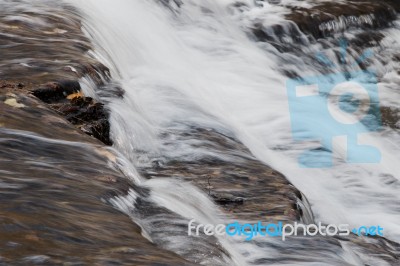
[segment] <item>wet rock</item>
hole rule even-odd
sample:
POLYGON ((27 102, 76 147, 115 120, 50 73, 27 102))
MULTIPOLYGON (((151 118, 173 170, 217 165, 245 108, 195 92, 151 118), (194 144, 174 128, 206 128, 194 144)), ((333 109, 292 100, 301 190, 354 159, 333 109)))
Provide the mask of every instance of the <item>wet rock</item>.
POLYGON ((107 119, 100 119, 100 120, 92 122, 88 124, 83 125, 79 127, 83 132, 96 138, 103 142, 104 144, 108 145, 112 145, 113 143, 111 139, 110 138, 110 125, 107 119))
POLYGON ((12 83, 0 91, 0 161, 1 177, 0 186, 0 238, 1 262, 7 265, 112 265, 155 265, 193 265, 177 255, 157 247, 141 235, 141 229, 126 215, 114 209, 108 200, 116 196, 125 196, 129 189, 137 189, 135 185, 118 170, 112 166, 116 159, 112 151, 78 130, 54 111, 50 107, 28 93, 17 90, 12 83), (16 100, 24 104, 25 108, 13 108, 3 102, 12 92, 16 100))
POLYGON ((31 93, 43 101, 50 104, 52 108, 61 114, 70 122, 85 133, 101 141, 107 145, 112 145, 112 142, 110 138, 110 125, 108 119, 109 115, 103 104, 95 101, 90 97, 85 97, 83 96, 79 82, 75 81, 60 81, 46 84, 38 89, 33 90, 31 93))
POLYGON ((109 75, 109 70, 88 53, 93 46, 83 32, 78 11, 62 3, 49 1, 34 1, 26 4, 29 10, 23 10, 25 3, 4 1, 0 5, 0 43, 2 54, 0 61, 1 71, 0 92, 0 165, 1 172, 0 199, 0 264, 11 265, 32 265, 36 264, 57 265, 194 265, 174 253, 161 249, 142 236, 140 227, 126 215, 116 210, 109 202, 110 198, 126 195, 129 189, 135 189, 135 185, 115 167, 115 156, 100 143, 75 127, 80 127, 94 135, 99 131, 98 138, 105 136, 109 129, 106 113, 102 104, 81 95, 78 80, 83 77, 93 80, 94 86, 101 86, 109 75), (25 108, 15 108, 6 103, 8 98, 14 99, 11 103, 23 104, 25 108), (44 21, 41 26, 24 22, 21 17, 28 21, 44 21), (10 247, 6 243, 17 243, 21 245, 10 247), (13 20, 6 20, 7 16, 13 16, 13 20), (122 249, 130 252, 115 252, 122 249), (57 111, 63 106, 63 111, 57 111))
POLYGON ((0 14, 0 24, 2 55, 0 59, 2 78, 26 84, 38 85, 59 80, 75 80, 87 75, 98 83, 102 83, 105 77, 109 77, 109 70, 87 52, 93 47, 88 38, 82 32, 82 25, 79 11, 65 3, 46 1, 35 1, 31 6, 31 10, 25 9, 22 5, 11 2, 2 3, 0 14))
POLYGON ((96 102, 90 97, 75 97, 67 103, 60 105, 55 105, 52 107, 65 116, 65 118, 80 129, 85 133, 98 139, 107 145, 112 145, 109 132, 110 132, 110 125, 108 121, 108 113, 105 109, 103 104, 96 102))
POLYGON ((33 95, 45 102, 48 103, 58 102, 67 98, 68 95, 76 93, 80 91, 81 90, 79 82, 75 81, 65 80, 67 81, 63 81, 48 83, 41 87, 32 91, 33 95))
MULTIPOLYGON (((9 82, 14 87, 23 91, 31 91, 36 97, 49 104, 57 111, 65 103, 64 109, 61 114, 68 115, 67 119, 86 133, 110 146, 108 114, 101 104, 92 102, 86 106, 76 103, 71 103, 67 97, 72 94, 78 93, 81 89, 78 80, 83 77, 93 82, 92 86, 107 86, 103 84, 110 79, 110 70, 90 54, 88 51, 93 48, 91 42, 82 31, 81 17, 78 10, 71 6, 65 4, 45 1, 38 1, 32 4, 32 10, 40 10, 40 13, 22 9, 18 11, 12 3, 3 3, 0 12, 0 30, 3 37, 0 41, 2 49, 2 55, 0 62, 2 78, 8 81, 0 81, 0 88, 6 87, 10 89, 9 82), (10 16, 14 19, 6 19, 10 16), (37 24, 32 25, 36 20, 37 24)), ((124 91, 115 85, 114 91, 104 87, 105 95, 122 97, 124 91)), ((15 105, 14 100, 8 102, 15 105)))
MULTIPOLYGON (((19 130, 26 130, 50 138, 57 138, 67 140, 72 140, 83 135, 81 132, 74 130, 74 128, 68 121, 57 115, 46 104, 41 102, 40 100, 26 92, 17 91, 14 85, 10 83, 8 87, 4 87, 2 93, 0 90, 0 124, 4 127, 19 130), (19 103, 24 105, 24 108, 14 108, 6 104, 4 101, 10 97, 11 92, 16 96, 12 97, 19 103), (46 127, 41 127, 42 123, 49 125, 46 127), (50 126, 53 130, 48 130, 50 126)), ((91 140, 95 143, 95 140, 88 137, 87 141, 91 140)))
POLYGON ((173 140, 177 142, 184 142, 191 139, 203 143, 209 154, 222 154, 225 159, 212 156, 205 156, 194 161, 176 160, 166 160, 161 164, 154 165, 154 169, 145 168, 141 169, 141 173, 149 178, 156 177, 173 177, 194 183, 229 213, 240 219, 246 220, 285 221, 296 221, 301 219, 301 209, 297 203, 301 198, 301 194, 282 174, 256 159, 244 145, 233 137, 206 128, 194 128, 190 130, 182 133, 178 139, 173 140), (232 154, 231 158, 226 158, 225 154, 232 154))
POLYGON ((390 26, 397 17, 395 5, 389 1, 380 1, 380 2, 368 0, 363 1, 354 0, 342 2, 326 1, 321 2, 315 1, 310 1, 309 6, 298 6, 292 3, 292 5, 278 2, 273 4, 282 6, 290 11, 285 16, 287 21, 272 25, 264 26, 262 22, 256 22, 251 29, 252 34, 257 40, 271 43, 275 47, 282 52, 289 51, 295 49, 294 44, 307 44, 307 42, 327 37, 351 29, 361 29, 371 31, 390 26))
POLYGON ((351 27, 367 29, 375 29, 389 26, 396 18, 396 12, 394 8, 386 3, 373 1, 348 1, 344 2, 324 2, 317 4, 310 8, 298 7, 291 7, 292 12, 286 16, 287 19, 296 23, 303 32, 310 34, 316 38, 322 38, 333 34, 334 33, 341 32, 351 27))

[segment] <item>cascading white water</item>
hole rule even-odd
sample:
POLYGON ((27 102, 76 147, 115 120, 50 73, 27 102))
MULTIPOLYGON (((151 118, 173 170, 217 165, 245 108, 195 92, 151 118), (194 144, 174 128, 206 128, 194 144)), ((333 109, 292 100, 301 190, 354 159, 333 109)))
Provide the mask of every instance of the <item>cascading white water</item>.
MULTIPOLYGON (((95 53, 111 69, 113 78, 120 82, 125 92, 124 99, 115 99, 110 102, 112 133, 116 149, 137 166, 150 164, 152 159, 161 157, 178 158, 195 158, 202 153, 207 153, 207 149, 194 149, 185 142, 167 146, 159 136, 164 133, 183 131, 191 124, 231 132, 246 145, 257 158, 281 172, 310 199, 317 220, 327 223, 347 223, 354 227, 364 225, 381 225, 385 229, 385 237, 400 242, 400 218, 398 184, 400 170, 398 166, 399 134, 388 129, 383 132, 371 134, 365 141, 381 150, 382 162, 378 164, 362 164, 356 165, 339 162, 331 169, 309 169, 299 167, 297 160, 305 145, 294 143, 291 136, 289 110, 285 84, 287 78, 279 72, 281 59, 292 60, 291 68, 300 73, 319 73, 313 66, 288 54, 282 54, 268 44, 257 44, 246 35, 242 28, 253 17, 269 17, 275 23, 281 23, 285 21, 278 12, 285 12, 280 8, 266 5, 261 9, 254 6, 251 0, 247 4, 254 7, 245 14, 237 15, 228 11, 227 6, 236 1, 230 0, 186 0, 182 6, 174 12, 154 1, 92 0, 93 1, 71 1, 86 14, 85 28, 98 46, 95 53), (395 182, 388 185, 388 178, 395 182)), ((184 217, 196 216, 200 221, 212 223, 225 219, 213 204, 201 196, 201 192, 189 186, 177 191, 178 196, 171 192, 171 182, 154 180, 141 182, 153 192, 152 199, 158 204, 184 217), (204 203, 192 201, 200 198, 204 203)), ((238 246, 224 240, 225 247, 232 256, 238 248, 238 254, 258 250, 253 257, 272 256, 273 252, 247 243, 238 246)), ((380 87, 381 100, 382 104, 400 100, 399 95, 386 80, 380 87)), ((346 251, 337 265, 344 262, 354 265, 359 264, 346 251)), ((336 156, 343 159, 345 152, 345 145, 335 145, 336 156)), ((238 255, 232 259, 239 265, 245 264, 245 256, 238 255)), ((305 48, 312 57, 321 47, 315 46, 305 48)), ((399 40, 388 36, 389 45, 400 45, 399 40)), ((379 74, 383 76, 388 67, 377 65, 379 74)), ((324 125, 324 117, 316 117, 316 124, 324 125)), ((390 29, 399 35, 400 29, 390 29)), ((326 265, 335 265, 332 260, 326 265)), ((327 134, 331 128, 326 127, 327 134)))

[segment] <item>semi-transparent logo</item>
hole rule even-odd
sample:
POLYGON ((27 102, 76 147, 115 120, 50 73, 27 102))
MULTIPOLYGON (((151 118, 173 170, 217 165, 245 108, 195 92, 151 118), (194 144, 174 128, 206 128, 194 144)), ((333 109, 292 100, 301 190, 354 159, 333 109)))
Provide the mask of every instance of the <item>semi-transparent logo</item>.
MULTIPOLYGON (((310 168, 324 168, 333 166, 332 142, 335 137, 345 137, 347 145, 344 158, 347 163, 379 163, 381 159, 380 151, 376 147, 360 144, 359 138, 360 134, 376 131, 381 128, 381 119, 376 74, 369 70, 345 71, 323 75, 304 77, 288 80, 287 87, 293 138, 297 141, 317 141, 321 144, 319 148, 304 151, 298 159, 300 166, 310 168)), ((318 54, 317 59, 330 69, 339 69, 325 54, 318 54)), ((344 66, 346 62, 347 46, 346 41, 341 40, 340 61, 344 66)), ((354 64, 360 64, 372 55, 371 51, 367 49, 354 64)))

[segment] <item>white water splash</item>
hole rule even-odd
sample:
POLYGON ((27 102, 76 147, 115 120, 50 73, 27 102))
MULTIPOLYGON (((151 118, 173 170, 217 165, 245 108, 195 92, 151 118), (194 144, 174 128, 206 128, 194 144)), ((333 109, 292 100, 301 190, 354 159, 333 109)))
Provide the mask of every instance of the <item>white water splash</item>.
MULTIPOLYGON (((289 180, 305 194, 310 201, 317 219, 326 223, 347 223, 354 227, 364 225, 380 225, 385 228, 385 236, 396 241, 400 241, 400 195, 398 191, 400 138, 397 132, 389 130, 366 137, 366 142, 380 149, 383 158, 381 163, 373 165, 354 165, 339 163, 330 169, 304 169, 297 164, 297 157, 305 148, 304 144, 293 143, 290 127, 289 111, 285 85, 286 77, 278 72, 280 58, 291 58, 286 54, 280 54, 270 45, 258 45, 245 34, 242 27, 249 21, 229 13, 226 6, 234 1, 185 1, 176 14, 152 1, 110 1, 98 0, 94 1, 74 1, 88 16, 85 26, 97 45, 96 51, 102 61, 111 68, 112 76, 121 83, 126 93, 123 99, 116 99, 110 102, 112 131, 115 147, 129 159, 139 165, 148 164, 152 159, 166 154, 170 157, 194 156, 198 151, 180 142, 175 146, 165 145, 159 136, 165 132, 184 131, 188 124, 232 131, 252 152, 257 158, 285 174, 289 180), (389 186, 387 178, 393 181, 389 186)), ((165 207, 175 211, 170 195, 156 196, 160 192, 155 185, 154 200, 165 207)), ((302 73, 317 72, 297 58, 291 67, 302 73)), ((390 91, 386 86, 380 86, 385 99, 400 100, 399 95, 390 91)), ((282 8, 271 6, 271 22, 282 23, 283 19, 276 11, 282 8)), ((335 157, 344 158, 346 149, 344 145, 337 145, 335 157)), ((251 8, 246 15, 257 17, 260 11, 248 1, 251 8)), ((352 265, 360 264, 347 256, 343 256, 343 260, 352 265)), ((314 123, 324 125, 324 118, 322 117, 314 123)), ((308 48, 311 54, 318 52, 308 48)))

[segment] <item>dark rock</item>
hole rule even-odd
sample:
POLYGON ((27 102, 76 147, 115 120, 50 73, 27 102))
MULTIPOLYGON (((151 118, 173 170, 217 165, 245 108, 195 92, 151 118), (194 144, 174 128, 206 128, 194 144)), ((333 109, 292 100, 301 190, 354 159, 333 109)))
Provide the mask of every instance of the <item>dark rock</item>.
POLYGON ((112 146, 110 145, 114 144, 110 138, 110 125, 107 119, 100 119, 100 120, 92 122, 88 124, 86 124, 80 127, 81 130, 89 135, 90 135, 98 139, 104 143, 104 144, 112 146))
POLYGON ((64 116, 67 120, 87 134, 99 140, 107 145, 112 145, 112 142, 110 138, 110 125, 108 121, 108 113, 103 104, 95 101, 90 97, 83 97, 80 91, 81 89, 79 82, 72 80, 63 81, 48 83, 42 86, 38 89, 33 89, 32 94, 44 102, 49 103, 52 108, 64 116))
POLYGON ((63 81, 55 82, 45 84, 43 87, 33 90, 32 93, 38 98, 47 103, 51 103, 60 101, 66 98, 68 95, 79 92, 81 88, 79 82, 75 81, 67 80, 63 81))
POLYGON ((107 145, 112 145, 109 132, 110 132, 110 125, 108 121, 108 113, 104 107, 102 103, 95 102, 91 97, 76 97, 68 102, 60 105, 53 105, 52 107, 64 116, 69 121, 80 129, 85 133, 98 139, 107 145))

